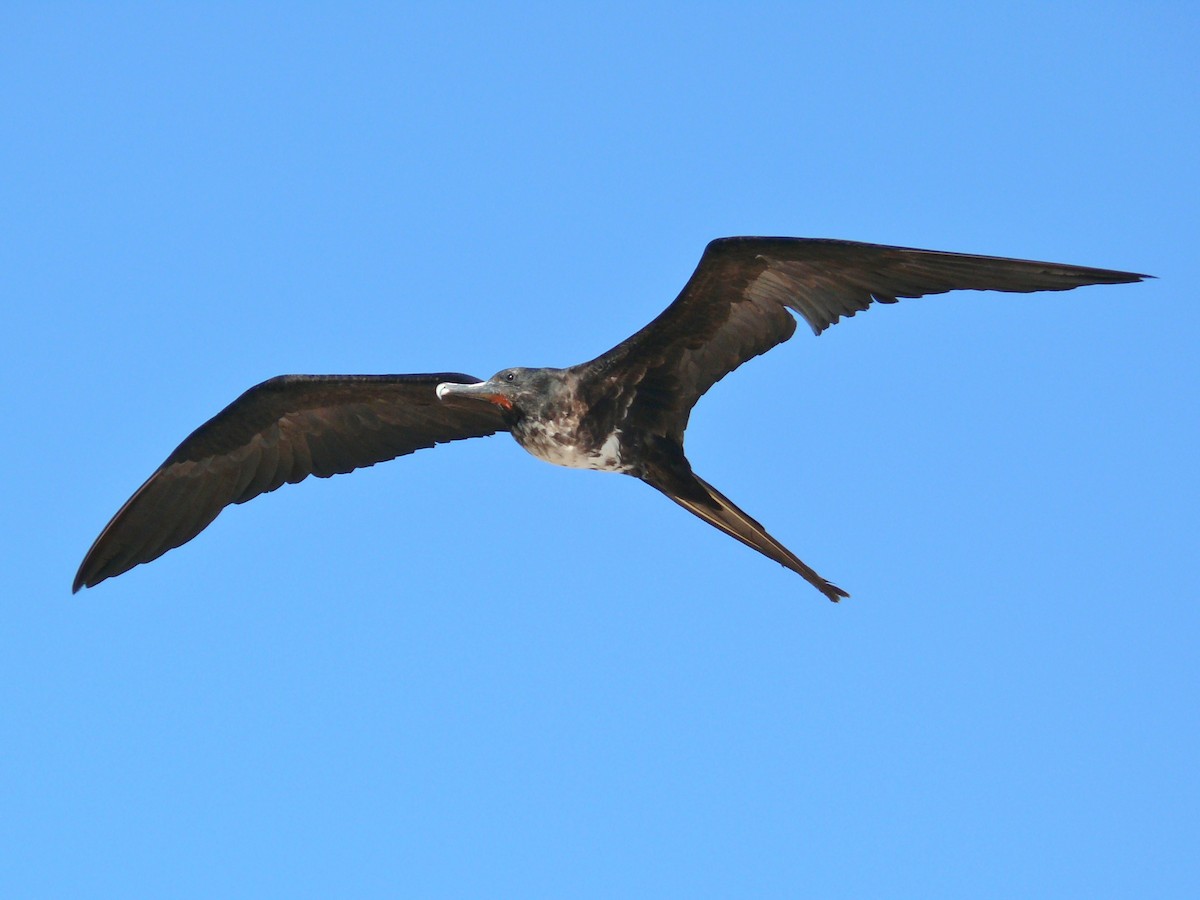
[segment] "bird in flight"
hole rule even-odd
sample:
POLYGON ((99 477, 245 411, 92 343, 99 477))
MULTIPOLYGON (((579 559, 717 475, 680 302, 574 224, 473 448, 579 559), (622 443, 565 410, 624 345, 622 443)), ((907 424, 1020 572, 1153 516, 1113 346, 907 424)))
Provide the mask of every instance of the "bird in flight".
POLYGON ((693 406, 710 387, 745 362, 791 338, 801 317, 815 334, 869 306, 955 290, 1022 292, 1066 290, 1086 285, 1138 282, 1148 275, 1078 266, 821 239, 730 237, 711 241, 679 296, 650 324, 596 359, 566 368, 507 368, 485 381, 458 373, 383 375, 284 375, 252 387, 188 436, 119 510, 92 545, 74 578, 74 592, 153 560, 197 536, 225 508, 310 476, 329 477, 452 441, 507 432, 534 457, 563 466, 635 476, 719 530, 795 572, 834 602, 849 595, 814 571, 725 496, 694 473, 684 453, 684 435, 693 406))

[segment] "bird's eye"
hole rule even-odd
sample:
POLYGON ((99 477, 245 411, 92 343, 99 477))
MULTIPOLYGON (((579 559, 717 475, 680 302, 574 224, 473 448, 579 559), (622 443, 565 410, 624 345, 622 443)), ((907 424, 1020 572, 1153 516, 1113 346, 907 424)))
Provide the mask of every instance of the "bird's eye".
POLYGON ((515 373, 510 372, 505 375, 505 380, 508 382, 513 382, 515 378, 515 373))

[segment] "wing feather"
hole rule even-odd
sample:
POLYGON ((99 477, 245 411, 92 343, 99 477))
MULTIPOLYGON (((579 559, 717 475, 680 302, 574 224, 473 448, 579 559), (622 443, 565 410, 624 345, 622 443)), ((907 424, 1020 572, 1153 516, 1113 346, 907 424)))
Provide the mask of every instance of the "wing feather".
POLYGON ((1137 282, 1150 276, 1127 272, 1033 261, 821 239, 734 237, 712 240, 679 297, 649 325, 602 356, 579 367, 594 380, 596 395, 621 395, 632 424, 681 440, 692 406, 715 383, 748 360, 789 339, 796 329, 795 311, 817 335, 830 326, 867 308, 874 302, 893 303, 900 299, 965 289, 1021 292, 1066 290, 1084 285, 1137 282))
POLYGON ((280 376, 253 387, 185 439, 115 515, 89 550, 75 578, 75 592, 151 560, 195 537, 225 508, 313 475, 325 478, 454 440, 491 435, 506 428, 497 408, 489 404, 442 402, 436 396, 435 387, 442 382, 473 383, 480 379, 456 373, 413 375, 357 376, 280 376))

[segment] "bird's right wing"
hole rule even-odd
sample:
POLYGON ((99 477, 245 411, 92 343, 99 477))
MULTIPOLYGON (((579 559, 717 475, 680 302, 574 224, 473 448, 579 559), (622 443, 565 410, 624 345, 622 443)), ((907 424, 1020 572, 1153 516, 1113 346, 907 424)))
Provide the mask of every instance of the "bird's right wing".
POLYGON ((362 376, 280 376, 256 385, 191 434, 121 508, 97 538, 80 566, 72 590, 89 587, 157 557, 197 536, 224 508, 313 475, 325 478, 451 441, 490 435, 506 429, 499 410, 491 404, 442 402, 434 392, 440 382, 475 383, 480 379, 456 373, 433 374, 362 376))
POLYGON ((648 325, 610 351, 583 366, 598 395, 592 402, 623 403, 639 427, 681 439, 692 406, 712 385, 746 361, 791 338, 796 328, 795 312, 818 334, 844 317, 850 317, 872 305, 956 290, 1020 292, 1067 290, 1084 285, 1135 282, 1148 275, 1062 264, 822 239, 734 237, 712 240, 679 297, 648 325))

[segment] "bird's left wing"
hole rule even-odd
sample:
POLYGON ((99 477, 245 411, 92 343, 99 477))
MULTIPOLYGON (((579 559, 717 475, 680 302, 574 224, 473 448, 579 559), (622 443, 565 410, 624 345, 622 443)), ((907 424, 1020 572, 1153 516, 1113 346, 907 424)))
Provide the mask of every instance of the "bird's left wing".
POLYGON ((886 303, 959 289, 1021 292, 1066 290, 1084 285, 1136 282, 1149 275, 1061 264, 821 239, 733 237, 712 240, 679 297, 650 324, 604 355, 584 365, 599 394, 612 393, 612 402, 625 402, 635 423, 681 440, 691 407, 712 385, 746 361, 789 339, 797 328, 791 310, 803 318, 815 334, 877 302, 886 303))
POLYGON ((480 379, 456 373, 435 374, 363 376, 281 376, 256 385, 191 434, 121 508, 97 538, 79 568, 72 590, 91 586, 155 558, 197 536, 224 508, 313 475, 324 478, 455 440, 491 435, 506 428, 498 409, 490 404, 443 402, 434 394, 438 383, 474 383, 480 379))

